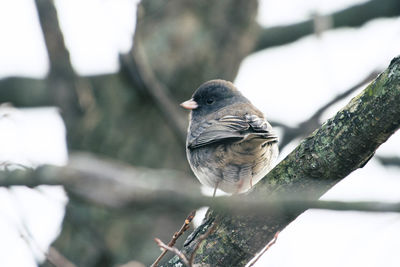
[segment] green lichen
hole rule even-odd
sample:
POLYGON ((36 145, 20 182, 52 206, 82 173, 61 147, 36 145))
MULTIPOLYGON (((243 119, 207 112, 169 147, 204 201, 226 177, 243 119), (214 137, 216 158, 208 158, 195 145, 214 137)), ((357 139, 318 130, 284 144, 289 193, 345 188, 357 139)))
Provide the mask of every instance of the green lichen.
POLYGON ((388 72, 386 71, 382 73, 381 73, 376 80, 369 85, 364 93, 371 97, 372 96, 380 95, 384 93, 385 93, 386 88, 384 85, 386 81, 388 76, 388 72))
POLYGON ((171 258, 171 259, 167 262, 173 266, 178 267, 178 264, 181 264, 179 257, 175 255, 175 256, 171 258))

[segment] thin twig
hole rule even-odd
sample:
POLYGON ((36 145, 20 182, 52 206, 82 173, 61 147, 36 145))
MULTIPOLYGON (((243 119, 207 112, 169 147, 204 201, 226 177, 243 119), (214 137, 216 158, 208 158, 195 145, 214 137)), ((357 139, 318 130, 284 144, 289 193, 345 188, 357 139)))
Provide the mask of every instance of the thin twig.
POLYGON ((345 91, 339 94, 317 110, 312 117, 315 117, 320 118, 320 117, 329 107, 352 94, 355 91, 360 87, 365 84, 369 82, 378 76, 381 72, 382 71, 374 70, 366 76, 360 81, 345 91))
POLYGON ((374 70, 361 80, 348 89, 338 95, 316 110, 312 116, 300 123, 295 127, 289 126, 283 123, 275 122, 271 121, 271 124, 275 126, 282 127, 285 133, 279 143, 281 149, 294 139, 298 137, 302 137, 309 134, 315 129, 320 126, 320 120, 322 115, 328 108, 349 96, 360 87, 375 78, 381 71, 374 70))
POLYGON ((70 261, 55 248, 52 245, 49 249, 48 253, 46 253, 46 260, 53 265, 57 267, 75 267, 77 266, 70 261))
POLYGON ((177 248, 169 246, 162 242, 160 239, 156 238, 154 239, 157 244, 163 251, 163 252, 170 251, 177 255, 185 264, 185 265, 190 267, 191 266, 185 255, 180 251, 177 248))
POLYGON ((199 235, 198 241, 193 251, 189 260, 189 266, 193 266, 193 262, 196 254, 200 246, 207 237, 216 229, 216 225, 217 225, 216 221, 214 221, 212 226, 203 234, 200 237, 199 235))
POLYGON ((274 237, 267 245, 252 262, 248 267, 250 267, 254 266, 254 265, 269 248, 276 243, 278 236, 280 232, 279 230, 278 233, 277 231, 274 237))
MULTIPOLYGON (((168 247, 173 247, 175 244, 177 240, 189 227, 190 222, 192 221, 196 213, 196 210, 193 210, 188 216, 185 220, 179 231, 175 232, 171 240, 168 244, 168 247)), ((151 266, 152 267, 156 267, 161 260, 163 256, 167 253, 168 250, 163 250, 163 252, 161 254, 155 261, 151 266)), ((156 238, 157 245, 158 244, 157 240, 158 240, 160 240, 156 238)))

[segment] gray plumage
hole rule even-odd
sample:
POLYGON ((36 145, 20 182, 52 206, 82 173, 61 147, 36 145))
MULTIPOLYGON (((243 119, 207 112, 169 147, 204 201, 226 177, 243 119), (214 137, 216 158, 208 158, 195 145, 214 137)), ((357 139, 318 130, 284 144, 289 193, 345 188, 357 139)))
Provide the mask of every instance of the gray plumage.
POLYGON ((216 189, 220 189, 228 193, 241 193, 246 191, 266 175, 271 168, 278 155, 277 137, 262 113, 256 108, 229 82, 221 80, 214 80, 205 83, 196 90, 191 100, 181 103, 185 107, 189 101, 192 104, 186 146, 187 158, 194 173, 201 183, 216 189))

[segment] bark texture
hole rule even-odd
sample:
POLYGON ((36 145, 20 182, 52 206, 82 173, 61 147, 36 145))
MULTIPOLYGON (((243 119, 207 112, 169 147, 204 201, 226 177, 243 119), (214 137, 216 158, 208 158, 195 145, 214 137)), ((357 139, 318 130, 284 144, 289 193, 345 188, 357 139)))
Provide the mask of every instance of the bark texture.
MULTIPOLYGON (((282 195, 299 195, 312 199, 317 199, 334 185, 353 171, 363 166, 370 158, 378 147, 388 139, 400 126, 400 57, 393 59, 388 68, 381 74, 361 93, 350 101, 350 103, 308 137, 264 178, 247 197, 264 197, 267 202, 269 198, 278 197, 282 195)), ((217 228, 200 246, 195 258, 195 263, 206 264, 213 266, 243 266, 267 243, 271 240, 277 231, 282 229, 302 213, 305 209, 294 209, 278 215, 274 213, 270 216, 230 216, 210 211, 203 223, 186 242, 183 252, 190 256, 197 243, 197 237, 208 229, 213 222, 217 222, 217 228)), ((180 266, 181 262, 178 257, 174 257, 164 266, 180 266)))

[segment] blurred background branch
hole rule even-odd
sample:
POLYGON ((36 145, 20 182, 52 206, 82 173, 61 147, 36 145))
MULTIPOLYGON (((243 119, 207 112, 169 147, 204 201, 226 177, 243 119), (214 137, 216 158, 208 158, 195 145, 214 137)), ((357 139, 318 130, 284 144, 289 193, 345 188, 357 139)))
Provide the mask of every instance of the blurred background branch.
MULTIPOLYGON (((340 11, 325 15, 324 16, 329 18, 332 28, 349 27, 358 27, 375 18, 382 17, 392 17, 400 15, 400 3, 396 0, 372 0, 364 3, 358 4, 340 11)), ((295 41, 305 36, 315 33, 314 18, 306 21, 290 25, 270 27, 261 28, 261 32, 253 49, 253 52, 272 47, 287 44, 295 41)))
POLYGON ((195 209, 205 206, 209 206, 213 209, 225 213, 251 216, 280 214, 283 210, 288 213, 309 209, 323 209, 341 211, 400 212, 400 203, 366 202, 355 202, 312 200, 300 192, 296 195, 283 193, 275 198, 266 198, 260 195, 249 198, 245 195, 216 197, 207 197, 202 195, 196 183, 191 182, 181 173, 169 170, 161 170, 139 169, 113 161, 98 158, 85 154, 72 154, 70 164, 64 167, 44 166, 34 170, 26 170, 4 171, 0 172, 0 186, 6 187, 23 185, 30 187, 35 187, 41 185, 63 185, 69 196, 78 198, 91 204, 110 209, 116 209, 138 211, 153 210, 151 212, 184 215, 195 209), (168 184, 164 183, 164 179, 172 179, 168 184), (183 191, 178 189, 182 187, 186 189, 183 191))
POLYGON ((300 123, 296 127, 292 127, 279 122, 270 121, 275 126, 283 128, 283 135, 279 143, 280 149, 284 148, 286 145, 296 138, 304 138, 321 125, 321 117, 326 110, 333 105, 344 99, 350 95, 362 86, 374 79, 381 71, 373 71, 364 78, 359 82, 350 88, 339 94, 324 105, 317 109, 313 115, 304 121, 300 123))
POLYGON ((64 42, 64 38, 58 21, 57 12, 52 0, 35 0, 40 24, 45 42, 50 64, 50 69, 46 81, 47 92, 51 99, 51 105, 59 106, 61 110, 68 128, 73 128, 81 111, 79 104, 77 83, 78 77, 76 76, 71 63, 69 52, 66 47, 64 42))
POLYGON ((179 171, 163 169, 158 170, 141 167, 135 167, 116 161, 85 153, 74 153, 70 155, 68 165, 64 167, 48 166, 40 167, 34 170, 20 170, 0 172, 0 186, 8 187, 18 185, 33 187, 40 185, 62 185, 71 197, 75 197, 87 202, 112 209, 123 209, 144 210, 152 207, 155 212, 182 212, 181 207, 185 213, 191 208, 195 208, 196 202, 201 196, 198 184, 184 173, 179 171), (186 190, 176 190, 182 187, 186 190))
POLYGON ((159 110, 166 120, 168 125, 170 125, 178 138, 181 146, 185 146, 186 136, 186 119, 183 111, 178 110, 179 104, 171 98, 169 89, 156 78, 147 61, 146 56, 140 43, 138 42, 135 44, 136 50, 132 53, 119 56, 122 67, 126 69, 134 87, 149 95, 154 104, 159 110))

